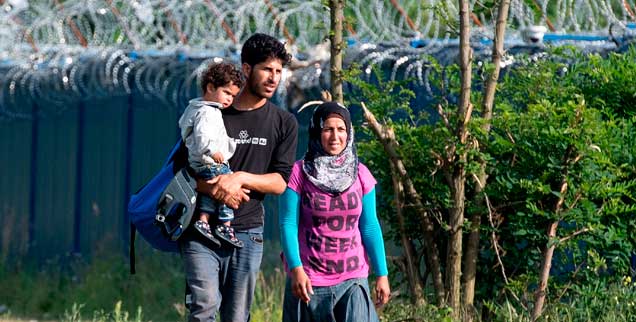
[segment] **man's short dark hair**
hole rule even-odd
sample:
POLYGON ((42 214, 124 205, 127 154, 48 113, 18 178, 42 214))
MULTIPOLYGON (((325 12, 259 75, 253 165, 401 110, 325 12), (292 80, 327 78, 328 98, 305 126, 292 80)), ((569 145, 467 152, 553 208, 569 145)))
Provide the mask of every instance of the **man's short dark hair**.
POLYGON ((241 89, 244 84, 243 73, 232 64, 227 62, 222 62, 218 63, 211 63, 202 75, 201 82, 201 88, 205 96, 207 85, 210 84, 215 88, 228 85, 232 83, 241 89))
POLYGON ((247 39, 243 45, 241 53, 241 59, 242 63, 246 63, 252 66, 266 61, 271 58, 275 58, 281 61, 283 66, 288 65, 291 61, 291 55, 286 50, 284 44, 273 37, 262 33, 255 33, 247 39))

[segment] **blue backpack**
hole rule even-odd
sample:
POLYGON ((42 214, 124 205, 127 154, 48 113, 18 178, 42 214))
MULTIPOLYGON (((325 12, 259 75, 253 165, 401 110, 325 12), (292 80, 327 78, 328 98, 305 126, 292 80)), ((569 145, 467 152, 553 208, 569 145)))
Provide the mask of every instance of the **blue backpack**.
POLYGON ((172 149, 165 163, 157 174, 145 185, 131 197, 128 206, 128 213, 131 226, 130 233, 130 273, 135 274, 135 237, 137 230, 147 242, 155 249, 168 252, 179 252, 177 241, 182 234, 189 225, 196 206, 196 182, 189 174, 187 170, 187 149, 183 141, 179 141, 172 149))

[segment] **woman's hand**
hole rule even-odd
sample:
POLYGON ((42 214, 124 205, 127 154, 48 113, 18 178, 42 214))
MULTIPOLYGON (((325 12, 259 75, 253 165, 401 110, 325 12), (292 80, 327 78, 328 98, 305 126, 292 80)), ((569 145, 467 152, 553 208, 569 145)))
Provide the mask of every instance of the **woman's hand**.
POLYGON ((388 276, 381 276, 377 277, 375 287, 375 294, 376 298, 375 303, 376 307, 384 305, 389 302, 390 296, 390 288, 388 278, 388 276))
POLYGON ((310 295, 314 295, 310 280, 304 271, 303 266, 293 268, 290 273, 292 294, 307 304, 310 300, 310 295))

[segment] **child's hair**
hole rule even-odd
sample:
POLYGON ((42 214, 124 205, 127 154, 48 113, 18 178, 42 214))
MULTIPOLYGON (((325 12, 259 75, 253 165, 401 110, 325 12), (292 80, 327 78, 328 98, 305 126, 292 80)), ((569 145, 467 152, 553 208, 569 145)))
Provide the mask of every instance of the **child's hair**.
POLYGON ((283 66, 288 65, 291 61, 291 55, 286 50, 284 44, 273 37, 262 33, 255 33, 247 39, 243 45, 241 52, 241 59, 242 63, 246 63, 252 66, 264 62, 270 58, 275 58, 280 60, 283 66))
POLYGON ((244 80, 242 74, 233 64, 226 62, 221 62, 219 63, 214 63, 208 66, 208 67, 202 75, 201 82, 201 88, 204 95, 207 89, 207 85, 210 84, 215 88, 228 85, 232 83, 238 87, 242 88, 244 84, 244 80))

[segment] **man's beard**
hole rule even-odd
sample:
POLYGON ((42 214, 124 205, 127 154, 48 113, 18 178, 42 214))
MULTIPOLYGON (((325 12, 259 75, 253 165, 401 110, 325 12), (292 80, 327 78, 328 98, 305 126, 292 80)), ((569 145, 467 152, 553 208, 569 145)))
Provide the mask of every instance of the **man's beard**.
POLYGON ((266 92, 263 87, 263 89, 259 88, 259 83, 252 81, 252 74, 250 74, 250 81, 248 81, 248 86, 251 93, 255 96, 262 99, 270 99, 276 91, 275 89, 271 94, 266 93, 266 92))

